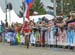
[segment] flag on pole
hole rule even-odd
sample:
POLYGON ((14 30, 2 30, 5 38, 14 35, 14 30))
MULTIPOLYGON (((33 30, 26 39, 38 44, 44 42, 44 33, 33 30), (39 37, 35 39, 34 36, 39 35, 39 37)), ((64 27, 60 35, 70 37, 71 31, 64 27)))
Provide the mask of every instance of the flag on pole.
POLYGON ((22 25, 21 30, 22 31, 26 32, 24 33, 29 33, 30 31, 30 26, 29 25, 31 24, 28 24, 30 19, 29 18, 30 14, 30 10, 33 4, 33 0, 24 0, 25 7, 25 11, 23 15, 25 17, 26 21, 29 21, 27 22, 26 22, 22 25))
POLYGON ((29 21, 30 11, 30 10, 33 4, 33 0, 25 0, 25 7, 26 5, 25 14, 25 19, 26 17, 29 21))

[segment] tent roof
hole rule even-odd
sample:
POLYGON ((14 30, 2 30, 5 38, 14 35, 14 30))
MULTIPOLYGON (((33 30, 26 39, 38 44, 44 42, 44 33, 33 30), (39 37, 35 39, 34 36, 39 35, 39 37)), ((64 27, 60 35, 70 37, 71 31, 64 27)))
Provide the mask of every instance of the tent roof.
POLYGON ((16 14, 14 10, 9 11, 11 12, 7 12, 8 22, 14 23, 18 22, 19 23, 23 23, 23 19, 19 18, 16 14), (9 14, 10 14, 10 15, 9 16, 9 14))
POLYGON ((53 15, 45 14, 46 15, 42 15, 30 16, 30 20, 33 20, 33 18, 35 22, 39 21, 39 18, 43 19, 41 18, 44 17, 45 17, 49 20, 51 20, 55 17, 53 15))
POLYGON ((0 8, 0 21, 3 21, 4 23, 5 19, 5 15, 1 7, 0 8))

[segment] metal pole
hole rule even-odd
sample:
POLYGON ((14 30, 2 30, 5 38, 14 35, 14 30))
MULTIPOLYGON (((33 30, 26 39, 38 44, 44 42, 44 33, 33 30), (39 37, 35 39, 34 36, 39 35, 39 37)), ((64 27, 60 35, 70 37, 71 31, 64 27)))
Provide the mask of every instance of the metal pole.
POLYGON ((54 15, 56 18, 56 0, 54 0, 54 15))
POLYGON ((23 24, 25 21, 25 4, 22 5, 24 5, 23 10, 23 24))
MULTIPOLYGON (((56 5, 56 0, 54 0, 54 15, 56 20, 56 9, 57 3, 56 5)), ((56 48, 57 46, 57 36, 56 38, 56 48)))
POLYGON ((9 8, 9 16, 10 26, 12 24, 11 21, 11 13, 9 8))
POLYGON ((61 0, 61 13, 63 13, 63 0, 61 0))
POLYGON ((5 7, 6 13, 6 23, 7 21, 7 0, 5 0, 5 4, 6 8, 5 7))

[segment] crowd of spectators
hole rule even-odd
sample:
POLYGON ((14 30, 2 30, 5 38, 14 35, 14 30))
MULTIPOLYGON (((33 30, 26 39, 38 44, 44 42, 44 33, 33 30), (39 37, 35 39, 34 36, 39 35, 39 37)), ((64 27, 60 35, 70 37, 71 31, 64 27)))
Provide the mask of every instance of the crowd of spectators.
POLYGON ((70 15, 65 18, 64 17, 64 16, 55 17, 54 19, 50 20, 49 20, 45 17, 41 17, 43 18, 38 20, 40 21, 36 23, 34 23, 34 20, 27 23, 26 20, 24 24, 20 24, 16 23, 14 24, 13 22, 10 26, 8 23, 9 22, 3 23, 1 20, 0 29, 0 42, 2 42, 2 41, 6 43, 10 43, 12 45, 13 44, 14 45, 21 44, 25 44, 26 39, 25 38, 26 34, 24 33, 29 32, 29 41, 31 44, 35 44, 38 43, 44 46, 45 44, 49 44, 50 45, 51 44, 64 45, 62 44, 67 45, 73 46, 74 44, 74 42, 75 38, 74 40, 75 36, 75 14, 72 14, 70 15), (55 43, 52 42, 51 39, 55 39, 54 40, 55 43), (30 26, 27 26, 28 25, 30 26))

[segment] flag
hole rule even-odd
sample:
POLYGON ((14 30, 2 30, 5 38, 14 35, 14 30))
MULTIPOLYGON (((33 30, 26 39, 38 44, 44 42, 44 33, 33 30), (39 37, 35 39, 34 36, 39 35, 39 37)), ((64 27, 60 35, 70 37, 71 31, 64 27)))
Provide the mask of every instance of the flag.
POLYGON ((25 13, 25 19, 26 17, 29 21, 30 11, 30 10, 33 4, 33 0, 25 0, 25 4, 26 8, 25 13))

